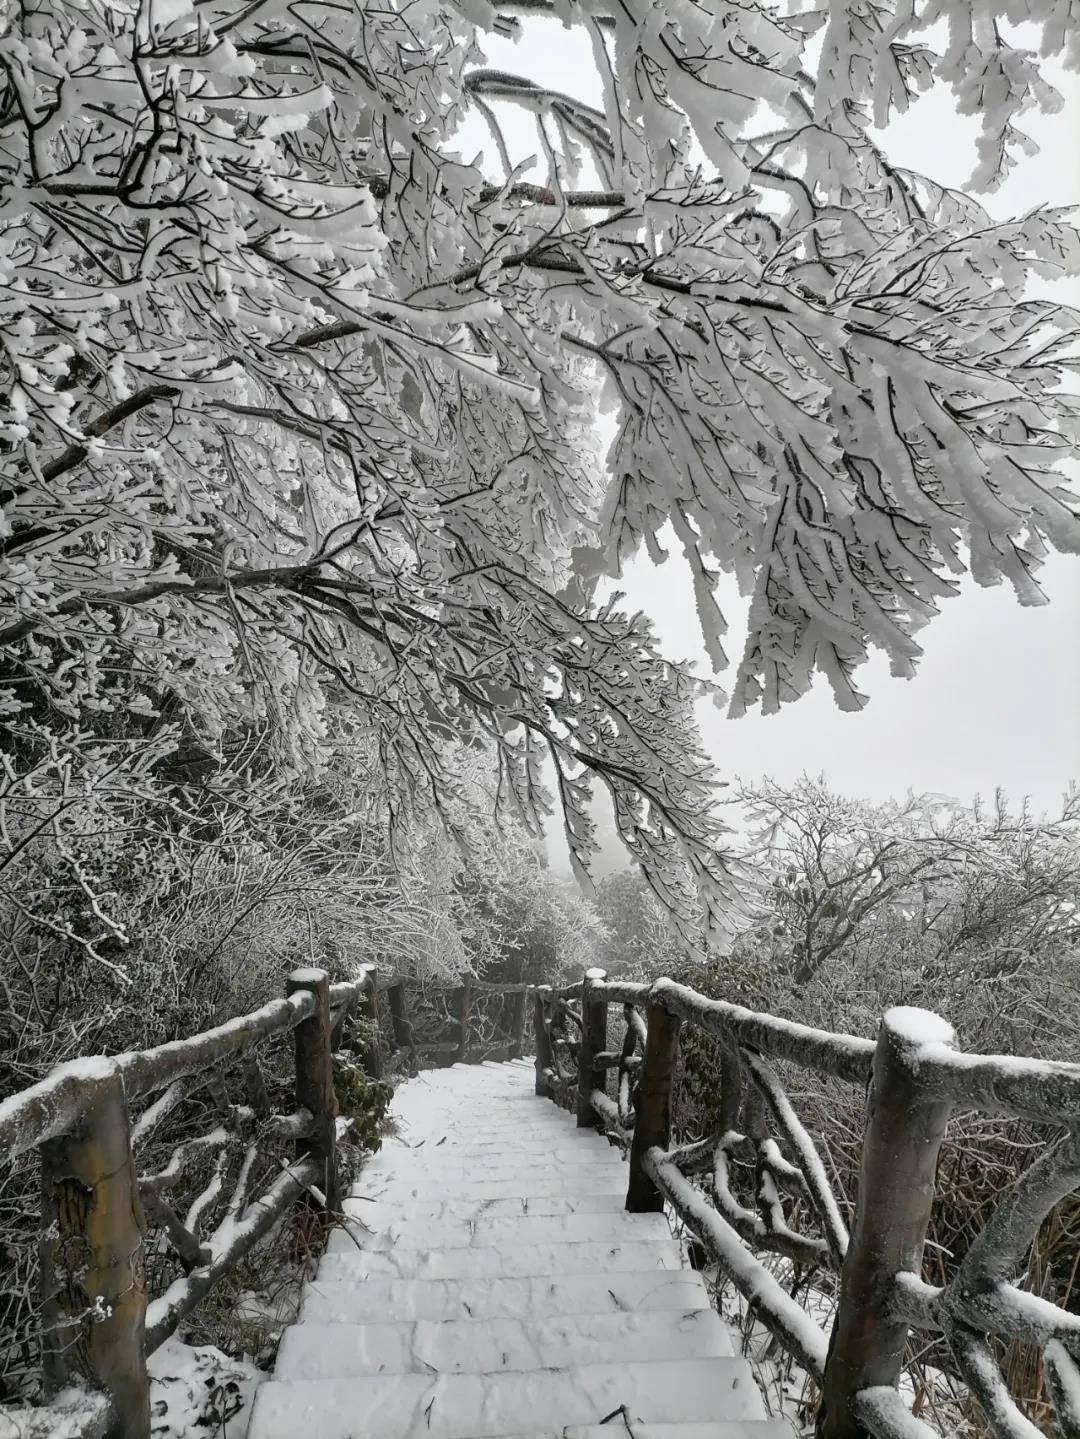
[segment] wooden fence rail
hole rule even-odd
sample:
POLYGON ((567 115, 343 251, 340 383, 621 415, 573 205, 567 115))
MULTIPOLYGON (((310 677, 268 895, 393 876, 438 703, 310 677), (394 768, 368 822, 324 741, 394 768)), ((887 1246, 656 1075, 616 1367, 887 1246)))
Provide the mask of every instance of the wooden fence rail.
MULTIPOLYGON (((367 1022, 360 1048, 362 1069, 374 1079, 383 1073, 378 1033, 380 991, 388 1000, 395 1046, 417 1063, 418 1052, 401 976, 379 980, 372 965, 355 982, 332 984, 322 969, 297 969, 287 979, 285 997, 203 1033, 150 1049, 65 1063, 40 1082, 0 1103, 0 1165, 38 1150, 42 1177, 40 1325, 44 1387, 56 1394, 75 1379, 108 1401, 108 1439, 149 1439, 150 1421, 147 1358, 224 1277, 297 1206, 316 1216, 340 1211, 339 1146, 349 1127, 337 1114, 332 1064, 352 1012, 367 1022), (187 1136, 152 1173, 138 1160, 177 1109, 202 1090, 211 1090, 221 1121, 207 1132, 187 1136), (292 1033, 292 1112, 275 1115, 259 1056, 260 1046, 292 1033), (147 1230, 161 1230, 182 1273, 158 1295, 150 1295, 147 1279, 147 1230), (193 1172, 211 1175, 181 1217, 176 1194, 193 1172), (243 1104, 229 1104, 221 1070, 236 1065, 245 1089, 243 1104), (220 1222, 204 1237, 203 1228, 213 1216, 220 1222)), ((470 1022, 474 1004, 497 998, 506 1024, 501 1057, 521 1057, 528 985, 496 986, 468 978, 452 992, 457 1025, 451 1060, 488 1057, 473 1041, 470 1022)))
MULTIPOLYGON (((665 978, 648 985, 612 981, 591 969, 576 986, 500 986, 469 979, 445 995, 456 1022, 451 1058, 485 1058, 493 1051, 472 1044, 476 1009, 495 998, 499 1055, 520 1055, 531 993, 536 1047, 536 1088, 629 1152, 627 1208, 634 1213, 671 1206, 786 1351, 794 1356, 820 1388, 819 1439, 933 1439, 935 1432, 905 1407, 898 1388, 911 1329, 946 1346, 996 1439, 1037 1439, 1039 1431, 1009 1393, 994 1343, 1017 1341, 1037 1346, 1062 1435, 1080 1439, 1080 1316, 1017 1286, 1027 1253, 1046 1215, 1080 1184, 1080 1065, 962 1053, 945 1021, 922 1010, 890 1009, 874 1040, 823 1031, 712 999, 665 978), (1004 1194, 944 1287, 924 1283, 920 1266, 934 1194, 937 1156, 950 1115, 960 1110, 1033 1119, 1062 1131, 1004 1194), (867 1096, 859 1187, 851 1229, 821 1157, 780 1078, 793 1068, 859 1087, 867 1096), (672 1110, 680 1031, 686 1025, 713 1037, 721 1057, 720 1132, 672 1147, 672 1110), (767 1266, 777 1260, 830 1276, 837 1303, 831 1334, 827 1336, 767 1266), (622 1036, 612 1041, 611 1005, 621 1012, 622 1036)), ((72 1062, 0 1105, 0 1160, 40 1152, 43 1200, 41 1313, 46 1381, 54 1390, 77 1378, 108 1396, 112 1439, 148 1439, 147 1357, 235 1264, 296 1205, 315 1211, 337 1208, 340 1137, 330 1059, 352 1009, 377 1022, 380 989, 388 998, 396 1045, 417 1057, 403 979, 378 982, 370 966, 355 983, 332 985, 322 970, 295 971, 283 999, 190 1039, 123 1055, 72 1062), (201 1088, 215 1093, 222 1120, 211 1131, 186 1137, 152 1173, 138 1162, 172 1113, 201 1088), (291 1032, 294 1051, 293 1110, 275 1115, 258 1056, 259 1045, 291 1032), (150 1221, 166 1235, 183 1273, 154 1298, 147 1291, 145 1234, 150 1221), (185 1175, 214 1158, 211 1176, 181 1217, 174 1197, 185 1175), (217 1076, 225 1065, 239 1068, 247 1102, 231 1105, 217 1076), (211 1234, 202 1233, 211 1213, 221 1216, 211 1234), (267 1162, 274 1145, 291 1153, 267 1162)), ((378 1044, 365 1041, 368 1073, 379 1073, 378 1044)))
POLYGON ((1016 1285, 1040 1226, 1055 1205, 1080 1185, 1080 1065, 962 1053, 948 1023, 927 1011, 896 1007, 882 1018, 876 1040, 823 1031, 704 996, 667 978, 644 984, 614 983, 593 969, 577 987, 535 991, 536 1088, 630 1152, 626 1209, 639 1212, 671 1207, 787 1353, 816 1381, 821 1395, 817 1424, 820 1439, 934 1439, 935 1430, 911 1413, 898 1392, 910 1330, 948 1345, 952 1371, 962 1376, 996 1439, 1037 1439, 1041 1432, 1021 1410, 1001 1373, 994 1341, 1022 1341, 1039 1351, 1058 1425, 1065 1439, 1080 1439, 1080 1316, 1016 1285), (950 1116, 960 1110, 1019 1117, 1059 1126, 1063 1131, 1005 1193, 945 1287, 932 1287, 921 1278, 922 1255, 934 1197, 938 1154, 950 1116), (866 1092, 866 1116, 857 1199, 851 1233, 821 1157, 781 1083, 776 1064, 855 1084, 866 1092), (672 1149, 671 1118, 680 1029, 685 1025, 712 1035, 721 1054, 720 1133, 672 1149), (768 1256, 781 1256, 804 1275, 813 1268, 832 1274, 837 1305, 828 1336, 776 1278, 768 1256), (608 1005, 624 1010, 621 1048, 608 1051, 608 1005))

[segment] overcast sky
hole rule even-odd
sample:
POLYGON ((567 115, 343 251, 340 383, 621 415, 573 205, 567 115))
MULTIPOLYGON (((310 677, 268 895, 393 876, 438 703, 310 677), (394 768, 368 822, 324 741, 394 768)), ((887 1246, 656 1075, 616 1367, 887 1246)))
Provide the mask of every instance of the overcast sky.
MULTIPOLYGON (((724 777, 795 779, 801 772, 822 773, 841 791, 879 800, 911 789, 949 794, 966 801, 1002 786, 1014 797, 1029 796, 1037 809, 1052 808, 1069 781, 1080 774, 1080 556, 1052 556, 1041 573, 1050 605, 1023 610, 1007 584, 987 591, 969 583, 918 636, 926 652, 913 681, 890 678, 885 660, 874 660, 857 673, 859 687, 871 700, 860 714, 843 714, 836 708, 822 676, 811 693, 776 716, 729 720, 711 705, 702 705, 701 720, 706 742, 724 777)), ((1040 154, 1024 161, 996 195, 978 197, 997 218, 1023 213, 1040 204, 1071 205, 1080 200, 1080 76, 1047 71, 1066 99, 1056 116, 1027 115, 1023 127, 1041 146, 1040 154)), ((940 86, 889 127, 887 145, 891 159, 960 189, 973 169, 976 120, 955 115, 949 93, 940 86)), ((526 21, 523 44, 487 43, 488 61, 599 105, 599 87, 585 40, 552 21, 526 21)), ((656 569, 642 553, 628 567, 620 585, 630 605, 651 615, 669 655, 704 661, 688 572, 675 547, 668 563, 656 569)), ((741 649, 746 607, 731 584, 720 596, 730 627, 727 649, 734 669, 741 649)), ((514 160, 537 151, 530 120, 502 107, 514 160)), ((492 147, 489 136, 470 120, 462 139, 465 158, 492 147)), ((1037 291, 1080 306, 1080 283, 1069 280, 1037 291)), ((607 846, 605 868, 623 859, 607 846)), ((529 178, 545 179, 540 165, 529 178)))

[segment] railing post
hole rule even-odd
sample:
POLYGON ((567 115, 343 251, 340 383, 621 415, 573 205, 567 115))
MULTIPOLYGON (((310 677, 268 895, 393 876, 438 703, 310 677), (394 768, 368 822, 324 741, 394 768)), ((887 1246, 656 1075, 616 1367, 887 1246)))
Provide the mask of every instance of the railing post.
POLYGON ((375 966, 369 964, 363 966, 368 982, 359 1002, 359 1015, 366 1024, 373 1026, 372 1039, 362 1047, 361 1064, 365 1074, 374 1079, 382 1079, 382 1060, 379 1031, 377 972, 375 966))
POLYGON ((338 1212, 340 1207, 336 1159, 336 1099, 333 1085, 329 993, 329 976, 323 969, 296 969, 287 978, 286 995, 304 991, 312 993, 315 999, 315 1012, 295 1027, 296 1100, 298 1108, 308 1109, 313 1117, 312 1133, 297 1142, 297 1158, 311 1158, 319 1167, 327 1211, 338 1212))
POLYGON ((457 992, 457 1013, 459 1032, 456 1062, 462 1063, 466 1062, 468 1047, 468 1036, 472 991, 471 979, 467 976, 457 992))
POLYGON ((146 1291, 143 1239, 145 1226, 130 1142, 130 1122, 120 1069, 113 1059, 86 1060, 84 1086, 93 1097, 73 1131, 41 1146, 43 1187, 42 1302, 46 1383, 54 1391, 78 1376, 108 1396, 113 1411, 109 1439, 148 1439, 150 1432, 149 1389, 144 1350, 146 1291))
POLYGON ((526 1008, 527 988, 523 988, 511 995, 511 1002, 509 1020, 509 1033, 510 1039, 508 1051, 508 1059, 518 1059, 522 1058, 524 1028, 526 1008))
POLYGON ((591 968, 585 973, 582 985, 582 1030, 578 1059, 578 1088, 576 1110, 577 1128, 604 1126, 593 1108, 591 1096, 594 1090, 606 1091, 607 1070, 593 1066, 595 1056, 605 1051, 607 1043, 607 1000, 594 996, 594 986, 607 978, 607 972, 599 968, 591 968))
POLYGON ((533 1009, 536 1058, 535 1094, 539 1096, 551 1097, 549 1085, 544 1072, 554 1067, 554 1058, 547 1027, 545 1008, 545 995, 550 994, 550 986, 538 986, 534 993, 534 1005, 533 1009))
POLYGON ((879 1028, 867 1109, 855 1222, 841 1272, 840 1297, 829 1346, 817 1426, 820 1439, 862 1439, 865 1433, 855 1414, 855 1396, 863 1389, 882 1386, 897 1387, 909 1328, 889 1311, 897 1273, 919 1273, 934 1194, 938 1155, 952 1106, 948 1100, 928 1094, 920 1083, 917 1050, 927 1040, 953 1045, 955 1037, 951 1026, 941 1018, 924 1010, 901 1008, 887 1011, 879 1028))
POLYGON ((679 1019, 651 999, 647 1005, 647 1032, 641 1078, 635 1098, 635 1123, 630 1155, 628 1187, 625 1208, 631 1213, 664 1212, 664 1197, 644 1170, 643 1161, 647 1149, 656 1146, 666 1150, 670 1144, 672 1088, 678 1049, 679 1019))
POLYGON ((408 1049, 414 1071, 417 1066, 417 1054, 414 1035, 411 1023, 408 1018, 403 981, 399 980, 394 984, 388 987, 387 992, 395 1044, 398 1049, 408 1049))

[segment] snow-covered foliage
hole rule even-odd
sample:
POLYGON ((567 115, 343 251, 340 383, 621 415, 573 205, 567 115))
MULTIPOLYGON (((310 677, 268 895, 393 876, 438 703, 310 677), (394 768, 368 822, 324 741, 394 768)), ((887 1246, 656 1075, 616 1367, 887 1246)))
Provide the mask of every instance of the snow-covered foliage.
POLYGON ((189 1346, 173 1336, 151 1356, 148 1365, 151 1381, 151 1434, 154 1439, 203 1439, 207 1436, 244 1435, 254 1391, 269 1377, 248 1360, 231 1358, 213 1346, 189 1346))
POLYGON ((730 971, 749 986, 749 1003, 867 1034, 890 1004, 917 1004, 938 1010, 956 1025, 965 1049, 1075 1058, 1077 916, 1080 912, 1080 797, 1070 791, 1055 814, 1034 815, 1026 805, 1011 807, 1000 792, 991 804, 965 806, 939 795, 921 795, 877 805, 836 794, 823 781, 805 777, 789 787, 764 780, 739 791, 754 833, 746 860, 771 882, 760 889, 761 914, 737 942, 730 971))
POLYGON ((213 752, 238 731, 259 735, 278 766, 318 767, 333 741, 329 694, 349 694, 392 785, 394 820, 445 801, 456 785, 447 736, 493 747, 502 807, 539 826, 541 763, 553 760, 575 863, 586 866, 593 844, 588 795, 597 779, 610 794, 623 840, 690 935, 723 927, 734 893, 691 710, 702 685, 658 654, 647 620, 592 601, 596 577, 671 524, 689 559, 713 665, 725 664, 714 583, 727 570, 753 595, 750 632, 730 699, 733 712, 797 698, 821 669, 845 708, 862 704, 852 673, 876 645, 907 675, 920 653, 915 639, 967 560, 980 583, 1010 579, 1024 604, 1041 600, 1036 571, 1048 544, 1076 550, 1080 527, 1054 467, 1075 438, 1075 403, 1059 386, 1073 315, 1024 295, 1027 278, 1076 268, 1077 234, 1053 211, 995 224, 974 200, 893 165, 869 133, 929 84, 951 85, 961 110, 986 110, 977 183, 991 184, 1026 144, 1016 122, 1029 105, 1057 103, 1035 55, 1008 43, 1015 22, 1039 21, 1043 53, 1078 58, 1066 0, 1015 0, 1002 20, 968 4, 724 8, 551 0, 550 12, 588 32, 604 89, 603 110, 484 64, 485 34, 525 35, 539 6, 422 0, 404 7, 168 0, 38 0, 9 13, 0 39, 3 507, 0 588, 4 713, 56 733, 133 731, 163 744, 176 724, 213 752), (510 104, 534 114, 545 183, 524 182, 503 144, 498 115, 510 104), (454 135, 470 111, 490 121, 493 145, 480 163, 463 162, 454 135), (611 452, 597 453, 597 404, 617 414, 611 452), (924 35, 945 19, 949 47, 936 56, 924 35))

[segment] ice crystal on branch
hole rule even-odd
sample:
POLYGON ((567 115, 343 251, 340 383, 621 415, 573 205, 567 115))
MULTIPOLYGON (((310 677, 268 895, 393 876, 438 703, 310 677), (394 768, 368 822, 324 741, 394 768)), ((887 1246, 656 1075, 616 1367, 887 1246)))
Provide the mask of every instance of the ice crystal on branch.
POLYGON ((863 703, 853 676, 874 645, 907 675, 920 654, 915 638, 968 561, 980 583, 1010 579, 1025 604, 1041 600, 1036 571, 1048 544, 1076 550, 1080 526, 1055 467, 1076 439, 1076 402, 1059 388, 1075 317, 1024 292, 1027 276, 1075 270, 1080 251, 1065 215, 1046 211, 995 224, 976 202, 893 165, 868 131, 932 84, 952 85, 960 110, 985 112, 977 182, 988 186, 1025 146, 1019 115, 1057 97, 1008 28, 1029 17, 1043 24, 1043 52, 1077 60, 1066 3, 1014 5, 997 22, 977 6, 833 5, 827 15, 754 3, 732 8, 568 0, 359 6, 172 0, 52 0, 23 6, 0 37, 3 508, 4 708, 44 723, 148 726, 176 714, 207 743, 264 726, 281 762, 302 770, 327 759, 327 694, 347 695, 371 729, 400 814, 455 794, 452 736, 497 755, 499 799, 537 825, 541 759, 553 761, 574 864, 586 867, 593 842, 590 796, 598 780, 611 796, 620 833, 689 936, 721 924, 733 891, 692 712, 701 685, 659 655, 646 621, 594 605, 590 578, 672 525, 689 561, 711 662, 726 663, 715 582, 731 571, 754 600, 731 708, 795 699, 822 670, 845 708, 863 703), (485 63, 485 36, 522 35, 544 10, 585 31, 602 83, 601 107, 485 63), (507 105, 534 116, 543 183, 526 179, 501 130, 507 105), (491 151, 474 165, 460 159, 455 132, 471 112, 489 128, 491 151), (595 441, 598 384, 619 420, 606 458, 595 441), (948 51, 935 55, 925 32, 938 19, 948 24, 948 51))

